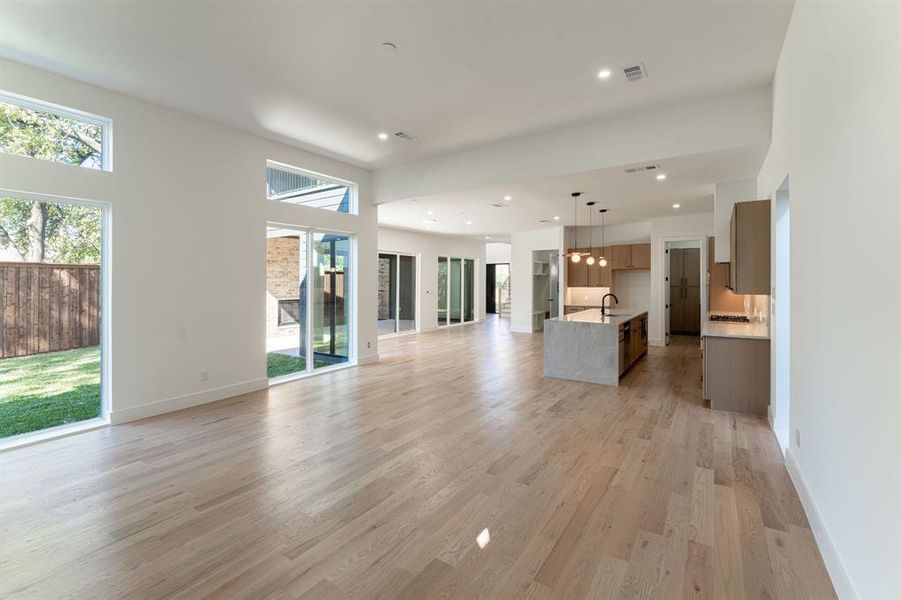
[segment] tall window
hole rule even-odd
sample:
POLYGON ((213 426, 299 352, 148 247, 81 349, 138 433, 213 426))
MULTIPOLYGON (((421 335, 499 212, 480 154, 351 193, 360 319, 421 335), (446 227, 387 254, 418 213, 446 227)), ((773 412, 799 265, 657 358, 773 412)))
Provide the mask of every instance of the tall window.
POLYGON ((415 330, 416 326, 415 306, 416 284, 416 260, 414 256, 394 253, 380 253, 378 272, 378 327, 379 335, 399 333, 415 330))
POLYGON ((101 375, 103 331, 101 325, 106 313, 101 294, 105 209, 99 205, 77 204, 41 198, 0 195, 0 313, 5 317, 0 322, 0 437, 7 437, 74 424, 102 416, 101 375))
POLYGON ((0 152, 96 169, 111 170, 111 123, 109 119, 6 92, 0 92, 0 152))
POLYGON ((347 363, 351 357, 352 317, 350 299, 352 267, 351 240, 347 235, 273 226, 267 227, 267 374, 270 379, 277 379, 347 363))
POLYGON ((450 257, 438 257, 438 287, 437 291, 438 299, 438 326, 444 326, 473 321, 475 317, 474 294, 475 278, 474 274, 475 266, 475 260, 450 257))
POLYGON ((271 161, 267 161, 267 196, 269 200, 294 204, 349 214, 357 214, 356 197, 356 189, 353 183, 329 177, 271 161))

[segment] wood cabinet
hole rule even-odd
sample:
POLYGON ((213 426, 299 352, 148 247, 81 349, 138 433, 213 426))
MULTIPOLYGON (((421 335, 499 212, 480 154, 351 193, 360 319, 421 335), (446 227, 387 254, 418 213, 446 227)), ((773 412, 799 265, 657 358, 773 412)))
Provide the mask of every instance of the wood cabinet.
POLYGON ((650 269, 650 260, 651 252, 649 243, 643 244, 626 244, 610 246, 611 266, 613 270, 645 270, 650 269))
POLYGON ((647 313, 644 313, 619 326, 619 374, 621 375, 637 361, 642 356, 647 353, 648 345, 648 334, 647 323, 648 317, 647 313))
POLYGON ((745 294, 766 295, 770 293, 770 200, 739 202, 734 205, 730 225, 731 238, 730 242, 731 256, 729 279, 731 289, 737 294, 745 294))
POLYGON ((770 341, 766 339, 752 339, 706 336, 704 340, 703 357, 703 380, 704 399, 711 401, 711 409, 731 411, 766 417, 770 398, 770 341))
POLYGON ((669 283, 670 287, 669 300, 669 317, 670 331, 674 333, 700 333, 701 316, 700 293, 701 281, 700 248, 669 248, 667 257, 670 262, 669 283))
MULTIPOLYGON (((566 258, 567 264, 567 287, 612 287, 612 275, 610 262, 606 267, 601 267, 598 262, 601 256, 607 256, 609 262, 609 248, 592 248, 591 254, 596 260, 591 266, 587 262, 587 256, 583 256, 579 262, 575 263, 568 257, 566 258)), ((589 252, 588 248, 569 249, 568 253, 577 251, 582 252, 589 252)))

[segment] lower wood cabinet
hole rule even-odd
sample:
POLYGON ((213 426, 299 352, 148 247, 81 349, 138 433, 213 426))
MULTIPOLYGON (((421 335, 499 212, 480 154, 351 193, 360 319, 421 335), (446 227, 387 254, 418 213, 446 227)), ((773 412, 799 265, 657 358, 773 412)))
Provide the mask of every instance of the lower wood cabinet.
POLYGON ((770 339, 752 339, 725 337, 705 336, 703 350, 703 388, 704 398, 710 401, 712 409, 736 412, 766 417, 770 398, 770 339))

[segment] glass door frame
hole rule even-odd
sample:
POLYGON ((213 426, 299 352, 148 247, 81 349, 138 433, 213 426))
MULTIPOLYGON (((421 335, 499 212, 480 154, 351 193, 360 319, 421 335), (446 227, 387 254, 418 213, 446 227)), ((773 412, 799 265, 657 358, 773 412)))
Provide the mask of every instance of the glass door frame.
POLYGON ((7 437, 0 440, 0 450, 5 450, 40 441, 107 426, 112 423, 111 378, 111 356, 112 352, 111 317, 112 294, 111 290, 112 220, 112 206, 110 202, 9 189, 0 187, 0 195, 27 201, 76 206, 84 206, 101 210, 100 262, 99 269, 99 311, 100 371, 100 410, 98 416, 81 421, 59 425, 7 437))
MULTIPOLYGON (((438 327, 451 327, 471 324, 479 321, 479 299, 478 295, 479 285, 480 261, 474 258, 447 253, 438 255, 438 261, 446 261, 447 265, 446 292, 447 304, 444 323, 438 318, 438 327), (460 261, 460 293, 459 298, 460 322, 451 322, 451 298, 452 276, 451 263, 454 259, 460 261), (465 299, 467 288, 465 275, 466 271, 466 261, 471 261, 473 270, 472 277, 473 281, 471 302, 473 318, 465 321, 465 299)), ((436 274, 436 290, 438 285, 436 274)))
POLYGON ((270 386, 288 382, 311 376, 357 366, 357 315, 358 251, 357 237, 354 233, 327 228, 304 226, 269 221, 265 224, 266 228, 281 228, 305 233, 306 265, 305 265, 307 280, 304 293, 306 326, 302 333, 305 337, 305 366, 304 370, 269 379, 270 386), (312 278, 314 271, 314 238, 316 233, 321 234, 345 235, 348 239, 351 276, 349 280, 350 294, 345 299, 345 317, 348 321, 348 361, 338 364, 317 368, 314 363, 315 357, 313 334, 313 291, 312 278))
POLYGON ((395 262, 395 307, 395 325, 394 332, 390 333, 378 334, 378 339, 388 339, 392 337, 415 334, 420 332, 420 305, 419 301, 420 283, 420 255, 406 252, 402 252, 390 250, 379 250, 377 254, 380 258, 382 255, 393 255, 398 258, 395 262), (398 331, 400 324, 400 257, 402 256, 413 257, 415 267, 413 300, 414 308, 414 328, 406 331, 398 331))

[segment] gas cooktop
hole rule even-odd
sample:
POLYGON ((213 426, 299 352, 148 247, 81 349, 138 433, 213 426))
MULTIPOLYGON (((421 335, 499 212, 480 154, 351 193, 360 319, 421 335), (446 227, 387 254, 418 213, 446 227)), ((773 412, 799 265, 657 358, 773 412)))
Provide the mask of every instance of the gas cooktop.
POLYGON ((746 323, 750 323, 749 317, 742 315, 710 315, 709 319, 710 321, 719 322, 746 323))

